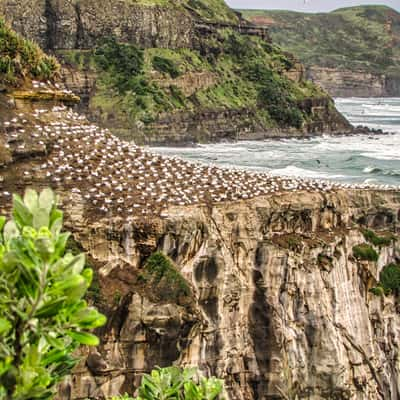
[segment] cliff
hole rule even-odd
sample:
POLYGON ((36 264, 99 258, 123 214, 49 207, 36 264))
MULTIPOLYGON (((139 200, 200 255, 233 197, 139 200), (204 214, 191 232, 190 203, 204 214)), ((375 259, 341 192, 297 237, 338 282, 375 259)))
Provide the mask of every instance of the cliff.
POLYGON ((0 0, 0 13, 17 31, 39 43, 44 49, 56 55, 62 63, 62 75, 65 86, 82 97, 79 110, 101 125, 112 129, 115 134, 138 143, 165 144, 258 138, 274 136, 306 136, 325 133, 349 133, 353 129, 336 110, 332 100, 323 90, 307 81, 303 66, 292 56, 283 52, 270 41, 267 30, 248 23, 226 6, 222 0, 148 1, 137 0, 112 2, 85 0, 76 1, 36 0, 0 0))
POLYGON ((366 97, 400 96, 400 76, 398 72, 400 61, 400 14, 393 9, 383 6, 360 6, 341 9, 328 13, 309 14, 286 11, 246 10, 242 11, 243 15, 250 21, 260 26, 267 27, 273 40, 284 49, 293 53, 305 64, 308 77, 328 91, 332 96, 343 97, 353 96, 366 97))
POLYGON ((108 325, 98 333, 103 337, 99 349, 82 350, 82 361, 69 381, 60 387, 59 399, 101 398, 115 394, 134 391, 143 372, 173 363, 198 365, 204 372, 217 375, 225 380, 228 398, 245 400, 291 398, 326 399, 399 399, 399 331, 398 298, 393 294, 377 296, 369 291, 376 283, 385 265, 399 261, 400 188, 370 186, 345 188, 340 184, 306 181, 204 166, 158 156, 114 137, 64 106, 54 87, 42 82, 25 97, 13 88, 0 95, 0 210, 2 214, 10 212, 11 194, 32 186, 37 189, 50 185, 58 192, 65 212, 67 228, 74 234, 71 249, 85 250, 96 275, 88 297, 108 315, 108 325), (387 239, 374 247, 379 256, 377 262, 356 257, 353 247, 367 242, 366 227, 387 239), (158 249, 169 256, 179 272, 164 271, 161 276, 152 276, 146 265, 146 259, 158 249), (40 96, 43 90, 54 94, 53 98, 40 96))

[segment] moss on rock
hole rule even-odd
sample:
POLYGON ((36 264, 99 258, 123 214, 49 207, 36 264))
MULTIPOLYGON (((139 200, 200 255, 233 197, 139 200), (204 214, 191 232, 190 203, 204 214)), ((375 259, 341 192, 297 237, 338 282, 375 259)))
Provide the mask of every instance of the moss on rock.
POLYGON ((177 269, 172 260, 161 252, 155 252, 146 261, 142 271, 139 277, 139 282, 145 286, 147 296, 154 300, 167 303, 185 304, 189 303, 192 296, 192 292, 188 283, 177 269))

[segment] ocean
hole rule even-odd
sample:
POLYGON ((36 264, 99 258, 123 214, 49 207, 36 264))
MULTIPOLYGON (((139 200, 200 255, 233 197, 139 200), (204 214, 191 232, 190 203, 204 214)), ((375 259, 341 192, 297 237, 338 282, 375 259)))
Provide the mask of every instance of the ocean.
POLYGON ((185 159, 229 167, 236 167, 261 171, 267 171, 273 174, 291 176, 325 179, 350 183, 400 184, 400 98, 339 98, 335 100, 337 107, 355 126, 360 125, 381 129, 392 134, 388 135, 359 135, 343 137, 324 136, 310 139, 292 139, 253 141, 241 141, 234 143, 225 143, 201 145, 190 147, 162 147, 152 148, 153 151, 167 155, 177 155, 185 159))

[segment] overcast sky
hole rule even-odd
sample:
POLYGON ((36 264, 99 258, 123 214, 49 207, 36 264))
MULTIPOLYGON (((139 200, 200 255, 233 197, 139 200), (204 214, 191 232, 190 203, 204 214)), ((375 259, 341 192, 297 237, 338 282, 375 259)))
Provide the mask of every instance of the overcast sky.
POLYGON ((232 8, 275 9, 287 9, 306 12, 314 12, 329 11, 343 7, 348 7, 363 4, 381 4, 389 6, 400 11, 400 0, 377 0, 373 1, 363 0, 225 0, 232 8))

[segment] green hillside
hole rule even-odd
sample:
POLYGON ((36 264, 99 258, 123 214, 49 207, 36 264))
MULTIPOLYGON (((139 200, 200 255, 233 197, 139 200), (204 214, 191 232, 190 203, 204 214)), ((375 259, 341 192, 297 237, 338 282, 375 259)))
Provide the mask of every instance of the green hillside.
POLYGON ((58 53, 63 62, 83 71, 91 71, 97 75, 96 91, 90 99, 90 110, 100 115, 104 124, 109 120, 125 121, 128 125, 147 124, 155 122, 159 116, 168 113, 227 109, 240 110, 246 108, 254 110, 259 125, 266 127, 294 127, 299 128, 314 120, 309 110, 303 108, 302 101, 308 98, 324 98, 331 102, 326 93, 307 81, 294 82, 285 75, 293 66, 293 62, 277 47, 270 44, 255 36, 242 35, 229 28, 222 28, 212 37, 202 39, 203 51, 191 49, 171 49, 153 48, 141 49, 131 44, 119 43, 112 37, 92 51, 69 50, 58 53), (196 90, 185 93, 185 82, 191 76, 200 76, 210 78, 211 83, 202 85, 196 90))
POLYGON ((241 11, 244 17, 257 24, 269 26, 272 39, 284 49, 293 53, 304 63, 308 66, 314 66, 344 68, 352 70, 364 70, 370 72, 400 75, 400 14, 391 8, 383 6, 361 6, 349 8, 339 9, 330 13, 309 14, 286 11, 249 10, 241 11))

